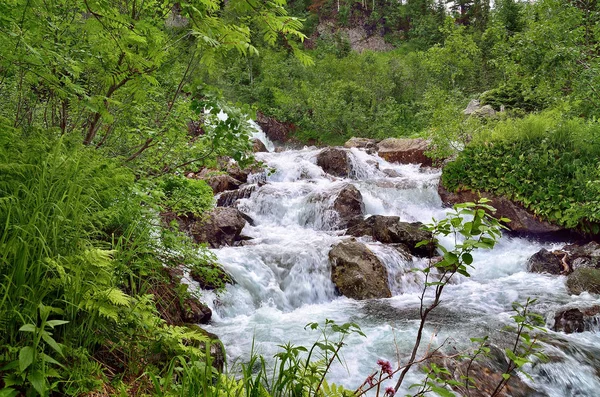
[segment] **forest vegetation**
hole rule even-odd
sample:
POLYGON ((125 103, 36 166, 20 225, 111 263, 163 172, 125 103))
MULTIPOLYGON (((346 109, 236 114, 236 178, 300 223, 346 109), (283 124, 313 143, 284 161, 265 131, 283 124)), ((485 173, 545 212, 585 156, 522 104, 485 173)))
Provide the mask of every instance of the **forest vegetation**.
MULTIPOLYGON (((451 160, 444 168, 443 184, 451 190, 470 189, 494 192, 516 200, 545 220, 598 235, 600 220, 600 50, 600 8, 593 0, 496 0, 493 8, 488 0, 433 1, 271 0, 189 0, 177 2, 154 0, 9 0, 0 2, 0 386, 0 397, 47 395, 263 395, 267 392, 255 370, 265 363, 256 357, 241 370, 242 379, 221 375, 211 362, 211 337, 197 328, 173 320, 160 309, 164 289, 173 289, 181 306, 196 294, 183 284, 173 287, 168 269, 183 265, 217 282, 214 255, 159 217, 164 211, 200 217, 214 205, 213 192, 204 181, 185 178, 186 173, 217 166, 219 157, 231 157, 243 167, 252 164, 249 120, 256 111, 294 127, 291 138, 299 143, 338 145, 350 138, 425 137, 433 142, 431 157, 451 160), (386 51, 354 51, 345 30, 357 28, 383 39, 386 51), (473 98, 496 109, 495 117, 465 116, 462 111, 473 98), (220 109, 230 117, 219 119, 220 109)), ((279 374, 280 395, 301 395, 293 387, 344 394, 321 379, 321 367, 301 383, 299 350, 290 347, 281 357, 287 372, 279 374)), ((340 336, 356 331, 353 325, 328 327, 340 336)))

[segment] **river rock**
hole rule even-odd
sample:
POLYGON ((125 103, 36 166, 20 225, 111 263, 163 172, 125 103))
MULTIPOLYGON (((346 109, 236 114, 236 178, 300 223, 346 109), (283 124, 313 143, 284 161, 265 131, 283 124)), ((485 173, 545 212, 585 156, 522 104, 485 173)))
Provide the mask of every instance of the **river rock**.
POLYGON ((545 273, 557 275, 562 274, 566 271, 565 270, 560 257, 545 249, 541 249, 527 260, 527 271, 535 273, 545 273))
POLYGON ((275 118, 264 115, 262 112, 257 112, 257 117, 256 122, 266 134, 271 141, 288 142, 290 133, 295 130, 295 126, 290 123, 284 123, 277 120, 275 118))
POLYGON ((587 292, 596 294, 600 294, 600 269, 578 268, 569 275, 566 283, 569 293, 578 295, 583 292, 587 292))
POLYGON ((224 207, 235 207, 238 200, 248 198, 255 192, 258 186, 255 184, 251 184, 253 185, 244 186, 236 190, 225 191, 220 194, 217 199, 217 206, 224 207))
POLYGON ((372 251, 369 250, 367 246, 353 239, 337 243, 329 253, 329 259, 331 266, 331 276, 333 282, 342 295, 356 300, 387 298, 391 297, 391 292, 388 285, 388 274, 385 267, 372 251))
POLYGON ((383 243, 394 244, 402 244, 406 246, 413 255, 430 257, 435 251, 435 244, 431 243, 421 247, 415 248, 416 244, 424 240, 432 240, 432 234, 421 229, 423 223, 417 222, 413 223, 401 222, 399 217, 395 216, 389 216, 373 215, 366 219, 353 223, 346 232, 347 235, 351 235, 356 237, 365 236, 369 236, 378 241, 383 243))
POLYGON ((207 243, 213 248, 217 248, 223 246, 233 246, 245 225, 246 221, 241 213, 238 209, 230 207, 216 207, 207 214, 206 219, 197 220, 191 224, 189 231, 197 243, 207 243))
POLYGON ((561 249, 568 254, 568 260, 572 270, 575 270, 581 268, 600 268, 600 244, 593 241, 582 246, 574 244, 567 245, 561 249))
POLYGON ((373 139, 356 137, 353 137, 346 141, 343 147, 348 148, 356 148, 365 149, 368 153, 372 153, 376 151, 377 147, 378 140, 373 139))
POLYGON ((323 169, 323 171, 331 175, 342 177, 348 177, 351 168, 347 152, 344 150, 337 148, 325 148, 317 155, 316 164, 323 169))
POLYGON ((512 220, 506 225, 514 234, 526 236, 543 236, 560 235, 565 233, 565 229, 559 226, 540 220, 520 205, 504 197, 498 196, 485 192, 477 192, 469 190, 455 192, 451 192, 444 188, 441 183, 438 186, 438 192, 444 205, 449 206, 460 203, 467 202, 475 202, 482 198, 486 198, 492 201, 487 203, 498 210, 493 214, 497 219, 503 217, 512 220))
POLYGON ((218 194, 225 191, 238 189, 243 183, 229 175, 219 174, 217 175, 211 175, 203 178, 213 191, 214 194, 218 194))
POLYGON ((213 290, 221 288, 226 284, 235 284, 232 276, 217 264, 213 263, 209 263, 202 268, 204 269, 192 269, 190 272, 190 277, 197 282, 202 289, 209 290, 213 290))
POLYGON ((253 152, 255 153, 264 152, 268 152, 268 150, 265 145, 260 139, 256 138, 255 137, 252 141, 253 147, 253 152))
POLYGON ((423 139, 410 139, 388 138, 378 143, 377 147, 378 155, 388 161, 404 164, 421 164, 425 166, 432 166, 432 160, 425 155, 425 153, 429 148, 429 142, 423 139))
POLYGON ((338 213, 339 219, 339 227, 345 228, 351 220, 363 215, 365 209, 361 192, 353 185, 349 184, 341 189, 333 205, 333 209, 338 213))
POLYGON ((593 307, 581 308, 574 308, 557 311, 555 318, 555 322, 553 330, 559 332, 563 332, 568 334, 578 332, 576 333, 583 332, 590 326, 586 326, 590 323, 595 323, 597 320, 596 316, 600 313, 600 306, 591 306, 593 307))

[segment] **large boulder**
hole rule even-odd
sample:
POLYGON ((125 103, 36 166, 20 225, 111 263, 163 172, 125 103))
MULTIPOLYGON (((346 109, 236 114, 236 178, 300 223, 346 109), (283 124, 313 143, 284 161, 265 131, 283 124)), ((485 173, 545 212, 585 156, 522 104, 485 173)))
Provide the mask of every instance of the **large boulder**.
POLYGON ((554 331, 568 333, 578 333, 583 332, 589 329, 589 325, 594 322, 595 318, 600 312, 600 306, 591 306, 593 307, 581 308, 574 308, 557 311, 555 318, 555 323, 553 329, 554 331))
POLYGON ((520 205, 504 197, 498 196, 485 192, 478 192, 467 190, 456 192, 451 192, 444 188, 441 183, 438 186, 438 192, 444 205, 449 206, 460 203, 467 202, 475 202, 482 198, 486 198, 491 200, 489 204, 498 210, 493 215, 497 218, 503 217, 512 220, 506 225, 514 234, 526 236, 559 236, 565 234, 566 230, 559 226, 540 220, 533 214, 520 205))
POLYGON ((345 228, 350 220, 363 215, 365 209, 361 192, 353 185, 349 184, 341 189, 334 201, 333 208, 338 214, 339 218, 339 227, 345 228))
POLYGON ((414 246, 421 241, 433 239, 431 233, 421 229, 422 224, 418 222, 413 223, 401 222, 399 217, 395 216, 389 216, 373 215, 366 219, 353 223, 346 232, 347 235, 351 235, 356 237, 365 236, 369 236, 380 242, 390 244, 404 244, 414 256, 432 256, 435 252, 435 244, 431 243, 417 248, 414 246))
POLYGON ((562 259, 564 256, 557 253, 551 252, 545 249, 541 249, 527 260, 527 271, 535 273, 545 273, 557 275, 566 273, 568 271, 563 264, 562 259))
POLYGON ((331 175, 342 177, 348 177, 351 169, 350 162, 346 151, 338 148, 324 148, 317 156, 316 161, 317 165, 323 169, 323 171, 331 175))
POLYGON ((372 251, 369 250, 367 246, 353 239, 337 243, 329 253, 329 259, 331 266, 331 276, 333 282, 342 295, 354 299, 361 300, 368 299, 387 298, 391 297, 391 292, 388 285, 388 274, 385 267, 372 251))
POLYGON ((575 270, 568 276, 566 284, 569 291, 569 293, 578 295, 583 292, 587 292, 596 294, 600 294, 600 269, 579 268, 575 270))
POLYGON ((289 139, 290 133, 294 131, 296 128, 293 124, 289 123, 284 123, 277 120, 271 117, 267 116, 260 112, 257 112, 257 117, 256 122, 266 134, 268 138, 272 141, 287 142, 289 139))
POLYGON ((562 250, 566 252, 568 256, 568 260, 572 270, 575 270, 581 268, 600 268, 600 244, 593 241, 583 245, 579 245, 573 244, 564 246, 562 250))
POLYGON ((373 139, 356 137, 353 137, 346 141, 343 147, 348 148, 356 148, 365 149, 368 153, 372 153, 376 151, 377 147, 378 140, 373 139))
POLYGON ((230 207, 216 207, 207 214, 206 219, 198 219, 189 226, 189 232, 194 238, 196 242, 209 244, 213 248, 217 248, 223 246, 233 246, 235 242, 239 239, 240 234, 246 223, 243 215, 238 209, 230 207))
POLYGON ((492 117, 496 115, 496 111, 494 110, 492 106, 488 105, 481 106, 480 101, 475 99, 470 101, 466 109, 463 110, 463 114, 475 116, 480 117, 492 117))
POLYGON ((429 150, 430 143, 423 139, 408 139, 388 138, 378 143, 377 147, 378 155, 388 161, 404 164, 410 164, 414 163, 421 164, 425 166, 432 166, 432 160, 425 155, 425 151, 429 150))
POLYGON ((257 184, 250 185, 244 186, 236 190, 225 191, 220 194, 217 199, 217 206, 224 207, 235 207, 238 200, 248 198, 255 192, 258 186, 257 184))
POLYGON ((213 191, 214 194, 218 194, 225 191, 238 189, 242 184, 240 181, 228 175, 222 174, 213 174, 203 178, 213 191))

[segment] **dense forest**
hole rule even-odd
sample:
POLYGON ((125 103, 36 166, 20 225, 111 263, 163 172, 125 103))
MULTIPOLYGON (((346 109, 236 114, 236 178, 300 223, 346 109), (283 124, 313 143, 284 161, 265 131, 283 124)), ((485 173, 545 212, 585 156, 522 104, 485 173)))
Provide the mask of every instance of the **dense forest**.
MULTIPOLYGON (((325 376, 340 347, 327 339, 316 347, 332 355, 331 361, 303 361, 304 348, 287 346, 280 355, 281 372, 268 376, 264 358, 255 355, 234 374, 223 370, 223 346, 200 327, 198 293, 180 281, 184 271, 215 291, 222 291, 227 280, 211 250, 185 233, 186 221, 203 220, 215 205, 214 190, 203 178, 187 178, 205 169, 220 175, 262 167, 252 154, 252 120, 258 116, 286 126, 285 145, 341 145, 350 138, 425 138, 431 143, 428 155, 443 165, 442 182, 446 189, 484 191, 510 198, 540 218, 592 239, 600 235, 600 7, 595 0, 459 0, 350 1, 346 0, 191 0, 176 2, 157 0, 10 0, 0 2, 0 341, 0 397, 47 395, 101 396, 124 395, 249 395, 353 395, 351 391, 327 383, 325 376), (473 99, 478 101, 474 112, 464 112, 473 99)), ((451 393, 438 372, 429 371, 428 393, 451 393)), ((475 210, 475 222, 496 237, 500 224, 475 210)), ((342 336, 362 332, 353 324, 326 324, 325 330, 342 336)), ((470 251, 463 248, 456 260, 471 263, 470 251)), ((439 265, 462 269, 457 262, 439 265)), ((449 230, 443 223, 432 231, 449 230)))

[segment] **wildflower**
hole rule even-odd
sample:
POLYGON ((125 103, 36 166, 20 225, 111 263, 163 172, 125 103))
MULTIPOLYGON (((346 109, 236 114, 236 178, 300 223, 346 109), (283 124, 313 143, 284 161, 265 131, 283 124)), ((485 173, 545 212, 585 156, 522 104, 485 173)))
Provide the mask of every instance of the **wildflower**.
POLYGON ((394 388, 392 387, 387 387, 385 390, 385 396, 392 397, 394 396, 395 392, 394 388))
POLYGON ((366 383, 368 383, 369 387, 373 387, 374 385, 374 378, 375 374, 373 374, 369 376, 366 379, 366 383))
POLYGON ((384 361, 386 360, 379 359, 377 363, 381 368, 381 372, 384 373, 388 374, 391 378, 393 376, 393 372, 391 364, 389 361, 384 361))

